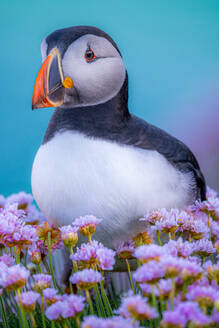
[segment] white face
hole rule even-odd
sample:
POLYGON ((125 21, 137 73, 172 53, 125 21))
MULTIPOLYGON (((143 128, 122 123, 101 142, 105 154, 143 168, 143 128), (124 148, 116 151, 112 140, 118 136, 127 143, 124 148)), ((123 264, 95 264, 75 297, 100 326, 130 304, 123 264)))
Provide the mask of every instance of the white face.
POLYGON ((62 107, 70 107, 94 105, 108 101, 116 95, 120 90, 125 80, 126 72, 121 56, 111 43, 107 39, 89 34, 81 37, 70 45, 64 55, 62 62, 64 77, 69 76, 71 77, 74 83, 74 87, 71 89, 66 89, 65 99, 62 107), (89 62, 86 61, 85 54, 88 49, 91 49, 96 57, 95 59, 89 62))

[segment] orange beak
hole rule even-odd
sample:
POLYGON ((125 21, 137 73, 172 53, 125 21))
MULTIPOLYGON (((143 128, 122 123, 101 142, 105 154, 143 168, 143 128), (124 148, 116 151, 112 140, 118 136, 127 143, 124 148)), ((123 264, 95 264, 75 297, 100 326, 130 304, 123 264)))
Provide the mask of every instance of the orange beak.
POLYGON ((64 101, 65 88, 69 88, 73 87, 73 82, 71 78, 67 76, 64 80, 61 62, 61 57, 59 52, 57 48, 54 48, 50 53, 44 62, 37 76, 34 87, 32 99, 32 109, 40 108, 53 107, 57 107, 62 105, 64 101))

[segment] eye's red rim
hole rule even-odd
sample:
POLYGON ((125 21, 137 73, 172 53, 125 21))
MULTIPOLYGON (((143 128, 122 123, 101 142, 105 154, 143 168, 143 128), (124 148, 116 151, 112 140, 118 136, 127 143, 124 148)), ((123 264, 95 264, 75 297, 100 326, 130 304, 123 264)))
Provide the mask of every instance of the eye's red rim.
POLYGON ((92 62, 96 57, 96 56, 93 51, 93 50, 89 48, 90 49, 87 49, 84 56, 86 61, 88 62, 92 62))

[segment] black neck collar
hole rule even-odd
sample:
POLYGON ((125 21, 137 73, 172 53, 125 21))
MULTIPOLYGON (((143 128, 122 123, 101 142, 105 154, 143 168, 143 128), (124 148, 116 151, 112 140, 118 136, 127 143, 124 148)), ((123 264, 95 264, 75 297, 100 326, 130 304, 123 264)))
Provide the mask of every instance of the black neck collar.
POLYGON ((128 78, 126 74, 126 78, 122 87, 118 94, 113 98, 105 103, 92 106, 81 107, 73 108, 57 108, 53 114, 48 127, 46 133, 44 137, 43 144, 47 142, 52 139, 56 132, 68 130, 73 131, 77 131, 89 136, 106 138, 111 140, 113 133, 117 134, 126 123, 130 116, 128 109, 128 78))

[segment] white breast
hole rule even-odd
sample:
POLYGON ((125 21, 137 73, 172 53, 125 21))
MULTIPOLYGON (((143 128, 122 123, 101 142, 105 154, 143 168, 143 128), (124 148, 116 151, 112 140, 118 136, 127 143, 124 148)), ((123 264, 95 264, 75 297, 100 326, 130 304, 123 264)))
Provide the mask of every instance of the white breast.
POLYGON ((157 151, 144 150, 130 146, 124 146, 112 142, 89 138, 79 133, 71 132, 57 133, 54 138, 40 147, 35 158, 32 171, 32 188, 33 194, 41 210, 50 221, 60 224, 70 224, 73 219, 81 215, 91 214, 104 219, 96 233, 96 238, 111 246, 116 246, 119 240, 124 240, 141 231, 143 222, 139 223, 138 218, 143 216, 149 210, 163 207, 167 208, 176 207, 181 208, 191 202, 192 196, 191 189, 192 179, 190 173, 184 174, 179 172, 161 155, 157 151))

